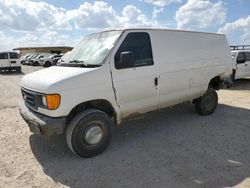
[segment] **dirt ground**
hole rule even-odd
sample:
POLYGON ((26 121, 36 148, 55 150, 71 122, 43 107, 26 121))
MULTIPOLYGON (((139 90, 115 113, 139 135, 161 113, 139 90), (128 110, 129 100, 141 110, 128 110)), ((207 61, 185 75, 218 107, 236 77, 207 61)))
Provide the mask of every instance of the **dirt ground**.
POLYGON ((104 153, 96 157, 88 159, 83 159, 73 155, 67 147, 63 136, 54 137, 50 139, 44 139, 30 133, 28 127, 19 114, 18 109, 18 103, 21 99, 20 88, 20 81, 23 75, 41 68, 24 66, 23 68, 24 74, 0 74, 0 187, 91 187, 95 188, 102 187, 150 187, 168 187, 172 188, 205 187, 250 187, 250 79, 238 80, 232 88, 219 91, 219 106, 213 115, 205 117, 198 115, 195 111, 192 104, 185 104, 155 112, 124 123, 120 126, 115 128, 111 145, 104 153))

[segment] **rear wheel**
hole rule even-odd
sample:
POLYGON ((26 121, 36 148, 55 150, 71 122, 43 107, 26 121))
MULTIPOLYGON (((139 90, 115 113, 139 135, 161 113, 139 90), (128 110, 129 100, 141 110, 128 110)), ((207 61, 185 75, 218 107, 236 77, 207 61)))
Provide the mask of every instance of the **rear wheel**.
POLYGON ((205 94, 201 97, 195 100, 195 107, 198 113, 202 115, 208 115, 212 114, 215 110, 217 106, 218 102, 218 96, 215 90, 209 88, 205 94))
POLYGON ((95 156, 103 152, 108 146, 110 142, 111 138, 113 122, 112 123, 111 119, 106 113, 99 110, 90 109, 76 115, 70 123, 67 129, 66 133, 66 137, 67 143, 70 149, 76 154, 81 157, 85 157, 86 158, 95 156))
POLYGON ((38 63, 37 61, 32 64, 35 66, 39 66, 39 61, 38 63))

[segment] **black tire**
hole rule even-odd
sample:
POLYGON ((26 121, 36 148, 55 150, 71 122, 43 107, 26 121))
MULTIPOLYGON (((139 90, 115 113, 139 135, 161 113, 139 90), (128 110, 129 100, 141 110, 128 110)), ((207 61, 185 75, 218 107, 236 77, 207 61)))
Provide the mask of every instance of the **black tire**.
MULTIPOLYGON (((68 145, 72 152, 81 157, 87 158, 95 156, 105 151, 109 144, 111 139, 113 123, 110 117, 104 112, 99 110, 93 109, 88 109, 76 115, 70 123, 66 131, 66 140, 68 145), (87 135, 90 131, 92 129, 97 127, 100 127, 97 129, 101 130, 101 138, 99 137, 100 141, 95 144, 92 144, 88 143, 87 139, 87 135)), ((95 136, 96 139, 96 136, 100 136, 100 134, 96 135, 95 136)))
POLYGON ((21 67, 17 67, 19 68, 16 68, 16 72, 21 73, 22 72, 21 67))
POLYGON ((196 100, 195 101, 195 107, 198 113, 202 115, 208 115, 212 114, 215 110, 217 106, 218 102, 218 96, 216 91, 210 88, 209 88, 205 94, 201 97, 196 100))
POLYGON ((44 67, 50 67, 51 66, 51 62, 47 61, 46 61, 44 65, 44 67))
POLYGON ((33 66, 39 66, 39 62, 37 61, 33 63, 33 66))

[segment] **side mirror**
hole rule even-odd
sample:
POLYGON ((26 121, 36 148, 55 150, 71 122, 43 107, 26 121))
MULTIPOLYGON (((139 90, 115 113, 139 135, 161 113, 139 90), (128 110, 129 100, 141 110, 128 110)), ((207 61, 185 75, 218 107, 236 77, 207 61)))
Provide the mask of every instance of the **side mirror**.
POLYGON ((122 52, 120 55, 120 61, 116 62, 116 68, 120 69, 127 68, 131 68, 135 66, 135 60, 133 52, 129 51, 125 51, 127 52, 122 52))

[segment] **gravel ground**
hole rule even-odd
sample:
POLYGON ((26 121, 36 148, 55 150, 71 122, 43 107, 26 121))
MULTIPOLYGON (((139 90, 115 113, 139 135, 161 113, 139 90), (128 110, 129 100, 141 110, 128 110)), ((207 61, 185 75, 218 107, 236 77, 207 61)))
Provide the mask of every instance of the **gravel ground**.
POLYGON ((0 131, 0 187, 91 187, 95 188, 102 187, 169 187, 173 188, 202 187, 250 187, 250 79, 238 80, 232 88, 219 91, 219 106, 213 115, 205 117, 198 115, 191 104, 185 104, 155 112, 129 121, 115 128, 111 145, 102 155, 89 159, 82 159, 72 154, 67 147, 63 136, 54 137, 49 139, 44 139, 30 133, 28 127, 19 115, 18 104, 21 96, 19 83, 23 75, 41 68, 24 66, 23 68, 24 74, 0 74, 0 131))

